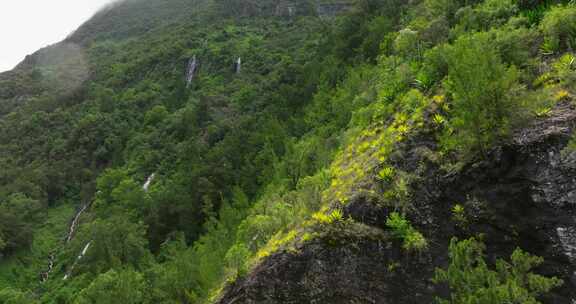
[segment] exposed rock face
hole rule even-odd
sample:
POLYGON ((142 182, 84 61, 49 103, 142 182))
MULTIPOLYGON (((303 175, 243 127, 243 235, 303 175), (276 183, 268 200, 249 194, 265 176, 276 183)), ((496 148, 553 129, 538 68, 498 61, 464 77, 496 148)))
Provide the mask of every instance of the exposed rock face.
POLYGON ((287 17, 291 18, 296 16, 309 15, 315 15, 321 17, 329 18, 334 17, 351 10, 353 7, 353 2, 345 0, 343 1, 330 1, 332 2, 320 1, 308 2, 302 1, 286 0, 284 1, 278 1, 274 9, 274 16, 281 17, 287 17))
POLYGON ((512 143, 493 152, 489 160, 469 166, 462 175, 447 181, 452 187, 446 185, 443 197, 449 203, 464 202, 471 218, 475 218, 470 228, 472 233, 485 233, 488 250, 492 257, 508 256, 516 246, 537 255, 544 257, 546 263, 538 269, 542 274, 558 276, 564 280, 564 287, 554 291, 551 297, 542 301, 546 303, 571 303, 576 297, 576 282, 573 276, 576 266, 574 258, 576 253, 576 152, 563 152, 576 125, 576 110, 569 104, 562 104, 554 110, 550 118, 539 121, 515 133, 512 143))
POLYGON ((233 286, 219 303, 283 303, 287 304, 320 303, 428 303, 430 299, 429 295, 418 291, 433 288, 426 278, 432 275, 428 256, 405 255, 399 245, 391 241, 382 230, 358 224, 340 228, 337 242, 332 235, 327 235, 297 249, 296 253, 284 252, 273 255, 256 268, 248 278, 233 286), (413 287, 414 293, 406 293, 406 283, 413 287))
POLYGON ((344 12, 349 11, 352 7, 352 2, 348 2, 342 1, 344 2, 322 3, 317 4, 316 12, 318 16, 325 17, 333 17, 338 15, 344 12))
POLYGON ((569 258, 571 262, 574 262, 576 258, 576 228, 572 227, 567 228, 563 227, 559 227, 555 230, 557 230, 557 235, 560 242, 561 248, 564 254, 569 258))
MULTIPOLYGON (((447 247, 452 236, 463 238, 483 232, 490 262, 502 257, 507 258, 517 246, 546 260, 536 271, 547 276, 556 276, 564 279, 564 286, 553 291, 547 298, 541 299, 543 303, 575 303, 576 296, 576 152, 562 152, 576 126, 576 109, 568 104, 561 104, 550 116, 516 132, 511 143, 494 150, 486 160, 469 164, 457 174, 447 175, 430 164, 425 180, 414 189, 412 221, 427 237, 430 247, 423 254, 408 254, 386 236, 385 221, 389 211, 361 196, 354 198, 344 211, 360 224, 345 227, 330 236, 325 236, 303 245, 294 252, 279 252, 267 258, 246 277, 229 286, 219 304, 256 303, 432 303, 435 296, 447 294, 446 286, 436 286, 429 281, 436 267, 444 267, 448 264, 447 247), (465 227, 459 226, 452 220, 451 209, 456 204, 463 204, 469 221, 465 227), (357 225, 365 227, 371 233, 358 233, 357 225)), ((419 147, 415 145, 403 154, 409 159, 419 147)))

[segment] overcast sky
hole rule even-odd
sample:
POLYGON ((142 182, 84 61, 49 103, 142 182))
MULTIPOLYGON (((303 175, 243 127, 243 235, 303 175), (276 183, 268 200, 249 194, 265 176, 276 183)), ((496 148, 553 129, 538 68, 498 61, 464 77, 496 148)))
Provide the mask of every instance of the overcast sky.
POLYGON ((62 40, 96 12, 100 8, 111 0, 0 0, 0 72, 10 70, 28 55, 45 46, 58 42, 62 40))

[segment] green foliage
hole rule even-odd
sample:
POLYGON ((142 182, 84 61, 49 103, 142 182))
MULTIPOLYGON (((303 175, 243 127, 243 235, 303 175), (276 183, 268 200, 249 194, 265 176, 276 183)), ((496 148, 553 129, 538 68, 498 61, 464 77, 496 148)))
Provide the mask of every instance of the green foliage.
POLYGON ((491 30, 489 33, 493 34, 493 44, 497 49, 502 61, 504 64, 513 65, 517 67, 523 67, 530 71, 532 65, 534 65, 535 58, 537 55, 537 46, 540 40, 538 31, 521 26, 517 27, 510 23, 502 27, 491 30))
POLYGON ((147 112, 144 119, 146 125, 155 125, 163 121, 169 114, 165 106, 159 105, 157 105, 147 112))
POLYGON ((465 227, 468 222, 468 220, 466 216, 466 211, 464 207, 460 204, 455 204, 452 208, 452 218, 456 225, 463 227, 465 227))
POLYGON ((444 117, 441 114, 437 113, 433 116, 433 119, 434 123, 440 126, 444 124, 446 121, 444 117))
POLYGON ((414 228, 407 219, 398 213, 394 212, 389 215, 389 216, 386 222, 387 227, 392 230, 393 235, 397 238, 403 240, 403 249, 410 251, 416 250, 417 251, 425 250, 428 245, 426 240, 422 234, 414 228))
MULTIPOLYGON (((550 114, 556 102, 571 99, 574 73, 570 55, 558 56, 547 75, 540 75, 541 59, 536 53, 541 33, 517 12, 535 7, 520 1, 402 0, 356 1, 352 10, 337 18, 318 18, 309 2, 296 0, 296 15, 289 17, 280 2, 224 0, 204 1, 175 0, 163 1, 127 0, 99 13, 63 43, 34 54, 15 70, 0 76, 0 286, 10 286, 0 292, 0 298, 33 303, 37 299, 23 289, 39 291, 42 303, 100 303, 121 301, 139 303, 208 303, 227 281, 245 275, 258 260, 316 236, 303 227, 330 229, 328 224, 348 223, 339 208, 328 208, 329 203, 345 203, 361 191, 408 215, 412 210, 411 187, 418 182, 417 173, 404 171, 395 165, 402 157, 397 150, 414 135, 441 134, 440 146, 472 157, 506 136, 518 113, 550 114), (94 202, 80 218, 77 233, 68 245, 60 241, 75 210, 89 202, 94 202), (183 80, 188 60, 195 55, 200 60, 196 76, 189 88, 183 80), (38 271, 47 268, 47 256, 54 252, 57 263, 47 283, 38 283, 38 271), (66 281, 61 281, 88 241, 92 245, 66 281), (517 103, 519 82, 532 91, 517 103), (233 64, 240 57, 243 63, 241 73, 234 73, 233 64), (153 172, 156 177, 145 192, 142 185, 153 172)), ((386 224, 407 250, 424 250, 428 241, 403 216, 393 212, 386 224)), ((564 49, 564 25, 548 16, 541 28, 551 49, 556 35, 564 49)))
POLYGON ((87 242, 92 243, 81 265, 75 270, 85 271, 89 271, 97 274, 126 265, 130 265, 136 269, 143 269, 150 261, 151 256, 149 251, 144 227, 140 224, 132 223, 123 216, 119 214, 107 219, 98 219, 91 223, 84 229, 71 248, 70 255, 73 257, 82 251, 87 242))
POLYGON ((246 269, 247 262, 251 254, 250 250, 244 244, 240 243, 235 245, 230 248, 226 254, 225 259, 228 268, 233 271, 239 276, 242 276, 246 274, 247 268, 246 269))
POLYGON ((474 7, 468 6, 461 9, 457 12, 456 17, 458 20, 458 25, 455 27, 453 35, 459 35, 465 32, 485 31, 492 27, 504 24, 507 20, 518 12, 518 8, 515 0, 486 0, 474 7))
MULTIPOLYGON (((573 53, 569 53, 562 56, 558 59, 552 64, 552 73, 550 76, 557 80, 561 85, 568 86, 573 86, 576 82, 576 57, 573 53)), ((563 95, 567 95, 565 92, 563 95)), ((556 99, 561 99, 560 97, 556 99)))
POLYGON ((394 168, 392 167, 383 167, 378 173, 378 178, 383 181, 387 181, 388 182, 392 180, 394 176, 395 172, 394 168))
POLYGON ((451 23, 453 22, 454 16, 458 10, 461 6, 462 1, 456 0, 424 0, 424 6, 425 10, 432 16, 437 18, 442 17, 446 18, 451 23))
POLYGON ((147 288, 146 283, 142 274, 129 269, 122 270, 111 270, 98 276, 89 286, 81 291, 74 303, 81 304, 119 303, 138 304, 147 302, 147 288))
POLYGON ((576 7, 572 5, 568 5, 566 6, 558 6, 554 7, 547 12, 546 13, 540 25, 540 28, 545 37, 546 49, 554 52, 567 49, 573 49, 576 45, 576 7))
POLYGON ((0 289, 0 303, 7 304, 35 304, 39 303, 36 298, 34 300, 32 293, 28 292, 23 292, 19 290, 8 288, 0 289))
POLYGON ((0 258, 3 253, 8 253, 18 249, 21 249, 30 245, 32 241, 33 231, 31 225, 39 219, 39 212, 41 207, 38 201, 30 198, 23 194, 19 193, 15 193, 7 197, 7 201, 0 201, 0 258))
POLYGON ((538 1, 534 0, 519 0, 518 5, 521 10, 521 14, 526 17, 531 25, 537 24, 541 22, 544 16, 553 6, 563 4, 569 4, 574 2, 571 0, 542 0, 538 1))
POLYGON ((435 85, 440 84, 442 80, 448 73, 448 69, 447 46, 443 44, 428 50, 424 53, 423 65, 418 73, 416 78, 418 83, 425 89, 432 89, 435 85))
POLYGON ((398 35, 394 41, 394 51, 399 55, 407 58, 414 59, 420 59, 422 55, 422 48, 420 40, 419 42, 418 32, 414 31, 409 28, 406 28, 398 32, 398 35))
POLYGON ((518 103, 515 98, 517 86, 517 70, 513 68, 508 68, 502 63, 490 37, 484 34, 476 34, 459 38, 449 52, 449 69, 448 80, 445 85, 452 94, 453 106, 451 112, 450 123, 451 129, 456 133, 445 136, 443 141, 446 148, 453 148, 465 152, 472 150, 480 151, 484 153, 490 145, 500 138, 508 134, 510 126, 513 121, 513 112, 518 103))
POLYGON ((343 219, 343 214, 341 210, 337 209, 336 209, 331 212, 327 214, 323 212, 318 212, 312 215, 312 218, 318 222, 319 223, 325 225, 329 225, 334 223, 341 222, 343 219))
POLYGON ((517 248, 512 254, 509 262, 498 259, 494 269, 490 269, 483 256, 485 248, 482 243, 472 238, 461 241, 452 238, 449 249, 450 264, 446 270, 438 269, 433 280, 437 283, 447 283, 451 290, 450 299, 438 299, 438 303, 481 303, 485 304, 510 303, 539 303, 538 297, 561 285, 563 281, 554 277, 549 278, 530 272, 543 262, 542 258, 533 256, 517 248))

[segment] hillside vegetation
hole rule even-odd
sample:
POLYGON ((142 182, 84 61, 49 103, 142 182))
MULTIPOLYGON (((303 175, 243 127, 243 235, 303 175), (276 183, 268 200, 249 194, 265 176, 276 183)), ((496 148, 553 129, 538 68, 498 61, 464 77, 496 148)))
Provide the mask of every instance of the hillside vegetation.
MULTIPOLYGON (((418 211, 412 202, 412 187, 421 182, 425 172, 408 170, 401 147, 420 137, 434 144, 423 155, 446 173, 457 173, 467 162, 485 159, 493 147, 508 142, 513 131, 536 119, 548 117, 558 104, 571 103, 576 89, 576 6, 568 1, 495 0, 358 0, 347 2, 292 0, 174 0, 160 1, 128 0, 106 7, 64 41, 29 56, 17 68, 0 76, 0 303, 214 303, 226 288, 276 252, 291 250, 322 235, 337 234, 339 225, 356 225, 342 211, 354 196, 363 195, 392 210, 385 225, 408 256, 426 251, 430 243, 411 219, 418 211), (198 61, 190 84, 185 80, 192 57, 198 61), (338 12, 334 15, 326 13, 326 6, 338 12)), ((427 280, 450 286, 450 299, 438 303, 539 303, 540 296, 563 284, 560 279, 531 272, 544 261, 520 249, 495 261, 485 261, 481 235, 454 242, 445 250, 451 264, 427 280)), ((455 204, 452 216, 464 225, 467 220, 462 206, 455 204)))

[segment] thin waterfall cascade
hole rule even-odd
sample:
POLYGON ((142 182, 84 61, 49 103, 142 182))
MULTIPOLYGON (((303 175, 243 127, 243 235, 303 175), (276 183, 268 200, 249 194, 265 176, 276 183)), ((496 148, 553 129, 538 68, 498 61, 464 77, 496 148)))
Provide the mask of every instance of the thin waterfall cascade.
MULTIPOLYGON (((69 243, 72 240, 79 225, 82 214, 90 207, 92 202, 89 202, 82 207, 75 215, 69 227, 69 229, 65 239, 65 245, 69 243)), ((56 255, 55 253, 51 253, 48 258, 48 269, 40 273, 40 281, 43 283, 47 281, 50 275, 54 268, 55 263, 56 255)), ((72 272, 80 260, 85 256, 92 244, 92 241, 89 241, 85 246, 82 251, 77 257, 74 263, 65 275, 63 280, 66 280, 70 278, 72 272)), ((146 192, 148 192, 149 188, 153 182, 157 174, 153 173, 147 179, 141 188, 146 192)))
MULTIPOLYGON (((92 202, 90 201, 77 211, 72 221, 69 226, 68 231, 64 240, 64 246, 71 242, 79 225, 82 214, 91 206, 92 202)), ((50 275, 54 268, 56 257, 57 251, 53 251, 48 257, 48 265, 47 270, 40 273, 40 281, 43 283, 47 281, 50 275)))
POLYGON ((187 86, 188 88, 191 84, 193 80, 197 69, 198 63, 198 61, 196 55, 195 55, 189 60, 186 74, 186 80, 187 86))
POLYGON ((289 17, 291 20, 295 15, 296 17, 297 9, 296 4, 290 1, 278 1, 280 2, 276 5, 275 12, 275 16, 280 17, 289 17))
POLYGON ((150 186, 154 180, 156 176, 155 172, 148 177, 146 181, 142 187, 142 189, 145 191, 143 192, 148 192, 150 186))
POLYGON ((82 260, 88 251, 92 244, 92 241, 89 241, 85 246, 81 252, 77 257, 76 260, 69 270, 65 275, 63 279, 63 280, 67 280, 71 275, 74 269, 80 260, 82 260))
POLYGON ((241 71, 242 61, 241 57, 237 57, 239 58, 236 61, 235 66, 235 70, 236 74, 239 74, 241 71))
POLYGON ((46 282, 48 279, 50 275, 53 270, 55 262, 55 254, 53 253, 52 252, 49 256, 48 269, 40 274, 40 278, 42 283, 46 282))
POLYGON ((69 243, 72 239, 78 226, 81 215, 90 207, 91 203, 91 202, 86 204, 78 211, 70 225, 68 234, 66 238, 66 243, 69 243))

